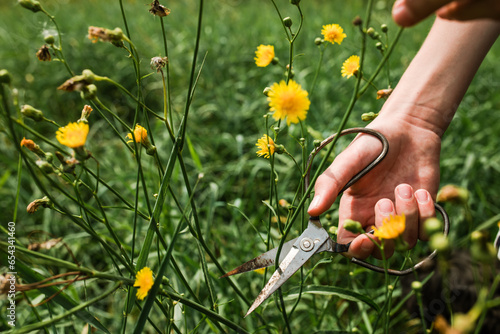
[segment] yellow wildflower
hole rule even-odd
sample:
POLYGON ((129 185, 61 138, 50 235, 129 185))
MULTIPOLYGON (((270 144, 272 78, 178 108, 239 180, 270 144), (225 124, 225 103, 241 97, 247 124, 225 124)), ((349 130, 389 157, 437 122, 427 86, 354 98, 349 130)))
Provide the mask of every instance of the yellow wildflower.
POLYGON ((59 128, 59 129, 56 133, 56 138, 61 144, 71 148, 78 148, 83 147, 86 141, 87 136, 89 132, 89 124, 82 122, 76 122, 70 123, 67 126, 59 128))
POLYGON ((269 65, 273 60, 275 56, 274 47, 273 45, 258 45, 256 53, 255 51, 256 56, 254 59, 258 67, 265 67, 269 65))
POLYGON ((263 268, 256 269, 253 271, 259 274, 264 275, 266 269, 265 267, 263 268))
POLYGON ((395 239, 403 233, 405 229, 405 218, 404 214, 400 216, 399 215, 393 216, 392 215, 388 218, 384 219, 381 228, 374 227, 374 236, 380 239, 395 239))
POLYGON ((360 60, 359 56, 354 55, 350 57, 343 63, 341 71, 342 77, 345 77, 349 78, 354 75, 355 76, 356 76, 359 70, 360 64, 359 65, 360 60))
POLYGON ((274 142, 270 137, 265 134, 259 139, 258 140, 256 146, 261 150, 257 151, 257 156, 261 156, 265 158, 269 158, 275 151, 275 146, 274 142))
POLYGON ((268 94, 268 98, 270 109, 273 113, 273 118, 276 120, 282 120, 287 118, 287 126, 291 123, 297 123, 301 120, 305 119, 310 105, 310 101, 308 97, 308 92, 302 89, 300 85, 291 79, 287 85, 285 81, 281 81, 280 83, 274 83, 271 87, 271 89, 268 94))
POLYGON ((144 144, 147 142, 149 142, 147 134, 147 130, 145 128, 138 124, 136 124, 133 134, 131 133, 127 134, 127 138, 131 139, 127 142, 133 142, 135 139, 135 142, 139 143, 144 144))
POLYGON ((133 286, 138 288, 137 294, 136 295, 139 300, 143 300, 147 295, 147 294, 153 285, 154 283, 153 274, 150 268, 148 267, 144 267, 138 272, 137 272, 135 281, 133 286))
POLYGON ((323 28, 321 32, 324 37, 324 40, 327 41, 331 42, 332 44, 336 43, 340 45, 346 36, 341 26, 337 24, 327 24, 329 25, 325 25, 321 28, 323 28))

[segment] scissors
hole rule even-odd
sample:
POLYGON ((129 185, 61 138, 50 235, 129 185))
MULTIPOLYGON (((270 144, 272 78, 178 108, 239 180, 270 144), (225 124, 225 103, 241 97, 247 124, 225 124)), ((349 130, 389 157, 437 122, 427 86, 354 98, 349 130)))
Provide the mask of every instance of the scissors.
MULTIPOLYGON (((348 251, 351 243, 343 244, 338 243, 331 238, 326 230, 322 226, 318 216, 309 218, 308 225, 300 236, 283 244, 280 254, 278 267, 247 312, 245 317, 251 313, 280 287, 314 255, 322 252, 339 253, 344 253, 348 251)), ((380 132, 366 128, 351 128, 330 136, 314 149, 310 155, 307 164, 308 168, 305 177, 305 190, 309 185, 309 177, 312 160, 316 154, 336 137, 354 133, 363 133, 376 137, 382 144, 382 151, 374 160, 348 182, 339 193, 339 195, 371 170, 385 158, 389 148, 388 141, 380 132)), ((279 247, 276 247, 230 271, 221 277, 222 278, 274 265, 279 247)), ((428 257, 411 267, 404 270, 387 269, 387 272, 392 275, 401 276, 409 274, 421 267, 436 256, 436 251, 433 251, 428 257)), ((377 272, 384 273, 386 269, 353 257, 351 262, 377 272)), ((444 226, 444 235, 448 235, 450 223, 446 211, 438 204, 434 203, 436 210, 443 216, 444 226)), ((373 234, 373 230, 367 233, 373 234)))

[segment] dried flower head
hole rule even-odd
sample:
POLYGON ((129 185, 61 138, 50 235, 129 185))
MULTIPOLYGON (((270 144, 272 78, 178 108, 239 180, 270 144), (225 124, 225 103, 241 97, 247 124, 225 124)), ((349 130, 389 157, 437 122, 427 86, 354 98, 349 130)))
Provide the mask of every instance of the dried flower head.
POLYGON ((71 148, 79 148, 84 146, 86 141, 87 136, 89 132, 89 125, 84 122, 75 122, 73 123, 69 123, 67 126, 59 128, 56 134, 56 138, 61 144, 71 148))
POLYGON ((404 214, 400 215, 392 215, 388 218, 384 219, 381 227, 374 227, 374 236, 380 239, 395 239, 403 233, 405 229, 405 215, 404 214))
POLYGON ((389 97, 391 94, 393 90, 392 88, 388 88, 386 89, 382 89, 377 91, 377 99, 385 98, 385 99, 389 97))
POLYGON ((88 118, 89 118, 91 113, 93 110, 90 105, 84 105, 84 109, 83 107, 81 114, 81 118, 77 121, 79 122, 83 122, 88 123, 88 118))
POLYGON ((256 146, 261 150, 257 151, 257 155, 266 158, 268 158, 275 153, 275 146, 274 141, 267 135, 265 134, 257 141, 256 146))
POLYGON ((332 44, 336 43, 340 45, 342 43, 343 39, 347 37, 345 33, 343 33, 343 29, 340 25, 336 24, 330 24, 326 25, 323 25, 322 30, 321 32, 324 37, 324 40, 332 43, 332 44))
POLYGON ((275 57, 274 45, 259 45, 256 50, 255 53, 256 57, 254 58, 255 62, 258 67, 265 67, 269 65, 273 60, 275 57))
POLYGON ((81 75, 75 76, 67 80, 56 89, 70 92, 75 91, 86 91, 88 86, 92 84, 97 78, 95 77, 100 78, 94 74, 91 70, 87 69, 83 70, 81 75))
POLYGON ((152 287, 154 283, 153 274, 150 268, 146 267, 144 267, 138 272, 137 272, 135 281, 133 286, 138 288, 137 294, 136 295, 139 300, 143 300, 147 295, 147 294, 152 287))
POLYGON ((121 47, 125 38, 123 32, 120 28, 116 28, 112 30, 104 28, 91 26, 88 29, 88 37, 93 43, 97 43, 98 39, 104 42, 109 42, 116 46, 121 47))
POLYGON ((25 147, 39 156, 45 156, 45 153, 33 140, 24 138, 21 141, 20 145, 21 147, 25 147))
POLYGON ((150 13, 156 16, 163 17, 167 16, 170 14, 171 10, 160 4, 158 0, 154 0, 150 5, 151 7, 149 10, 150 13))
POLYGON ((51 206, 52 204, 50 200, 47 196, 42 197, 44 198, 33 200, 27 207, 27 212, 31 214, 32 214, 37 211, 39 207, 47 208, 51 206))
POLYGON ((468 202, 469 197, 469 193, 467 189, 450 184, 442 187, 439 191, 437 195, 436 202, 448 202, 459 203, 464 204, 468 202))
POLYGON ((279 83, 275 83, 271 86, 271 90, 268 94, 268 98, 270 109, 273 113, 273 118, 276 120, 280 120, 287 119, 287 124, 293 123, 297 123, 301 120, 305 120, 310 104, 307 91, 303 90, 301 86, 293 80, 290 80, 288 84, 283 80, 279 83))
POLYGON ((343 63, 341 70, 342 77, 351 78, 349 77, 355 76, 357 75, 359 70, 360 64, 359 65, 360 60, 359 56, 354 55, 350 57, 343 63))
POLYGON ((152 69, 154 69, 158 72, 161 72, 168 62, 168 58, 166 57, 153 57, 151 60, 150 64, 152 69))
POLYGON ((44 45, 37 51, 36 56, 40 61, 51 61, 51 56, 49 47, 46 45, 44 45))

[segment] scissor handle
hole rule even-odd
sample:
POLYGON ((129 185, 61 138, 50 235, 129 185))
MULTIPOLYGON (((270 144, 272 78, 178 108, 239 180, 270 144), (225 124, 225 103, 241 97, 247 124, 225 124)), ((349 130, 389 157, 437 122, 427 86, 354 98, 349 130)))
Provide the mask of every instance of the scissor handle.
POLYGON ((307 163, 308 168, 304 180, 306 191, 309 186, 309 181, 312 164, 312 160, 320 150, 324 148, 328 144, 336 137, 340 137, 348 134, 359 133, 363 133, 371 135, 377 138, 381 142, 383 146, 380 154, 368 165, 358 173, 343 187, 339 193, 340 194, 355 183, 362 177, 370 171, 379 163, 384 159, 388 152, 389 146, 387 139, 379 132, 375 130, 367 128, 352 128, 344 130, 338 134, 334 134, 322 141, 319 146, 315 148, 309 156, 307 163))
MULTIPOLYGON (((421 267, 427 262, 433 259, 437 255, 437 250, 434 250, 431 254, 421 261, 413 266, 404 270, 387 269, 388 274, 396 276, 402 276, 407 275, 417 270, 421 267)), ((350 260, 354 263, 376 272, 384 273, 387 270, 385 269, 354 257, 350 260)), ((436 210, 440 212, 444 222, 444 228, 443 232, 446 237, 449 232, 450 224, 449 217, 443 207, 436 203, 434 203, 436 210)))
MULTIPOLYGON (((383 146, 381 152, 374 160, 358 173, 343 187, 339 193, 339 195, 365 175, 384 159, 388 152, 389 146, 387 139, 379 132, 375 130, 367 128, 351 128, 342 131, 338 134, 334 134, 321 142, 319 146, 315 148, 309 156, 307 164, 308 168, 304 179, 305 185, 305 189, 307 190, 309 186, 309 181, 312 164, 312 160, 316 155, 322 149, 336 137, 354 133, 363 133, 371 135, 379 139, 383 146)), ((390 275, 401 276, 409 274, 423 266, 425 262, 429 261, 435 257, 438 251, 434 250, 429 256, 412 267, 404 270, 398 270, 388 269, 387 271, 390 275)), ((444 222, 444 235, 447 236, 449 232, 450 225, 449 218, 445 210, 438 204, 434 202, 435 209, 440 212, 444 222)), ((386 269, 356 258, 352 258, 351 261, 359 265, 374 271, 384 273, 386 269)), ((344 246, 349 247, 350 243, 344 246)))

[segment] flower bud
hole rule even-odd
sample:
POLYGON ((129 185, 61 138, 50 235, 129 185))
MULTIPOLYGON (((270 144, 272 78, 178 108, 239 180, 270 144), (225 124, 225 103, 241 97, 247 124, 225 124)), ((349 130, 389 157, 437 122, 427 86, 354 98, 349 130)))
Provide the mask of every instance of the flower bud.
POLYGON ((331 226, 328 231, 329 233, 333 235, 337 235, 338 230, 337 226, 331 226))
POLYGON ((1 83, 6 84, 10 84, 11 82, 11 77, 10 73, 6 70, 5 69, 1 69, 0 72, 0 85, 1 83))
POLYGON ((381 26, 381 30, 383 33, 387 33, 388 29, 388 26, 386 24, 382 24, 381 26))
POLYGON ((368 122, 374 120, 378 115, 378 113, 370 112, 366 113, 363 113, 361 116, 361 120, 365 122, 368 122))
POLYGON ((364 231, 360 222, 349 219, 345 219, 343 224, 343 228, 348 231, 354 233, 363 233, 366 231, 364 231))
POLYGON ((273 128, 274 131, 277 135, 279 133, 280 129, 280 128, 276 126, 276 127, 273 128))
POLYGON ((314 40, 315 45, 319 45, 318 46, 322 44, 324 41, 322 38, 318 37, 314 40))
POLYGON ((19 4, 23 7, 30 10, 34 12, 37 12, 41 10, 41 6, 39 2, 40 1, 32 0, 19 0, 19 4))
POLYGON ((358 16, 357 16, 353 19, 352 24, 355 26, 360 26, 362 23, 362 19, 358 16))
POLYGON ((424 224, 424 228, 426 235, 430 237, 435 234, 438 233, 442 233, 443 229, 443 223, 437 218, 436 217, 432 217, 425 220, 424 224))
POLYGON ((322 141, 320 140, 314 140, 313 144, 315 148, 318 148, 321 144, 322 141))
POLYGON ((29 105, 23 105, 21 108, 21 113, 24 117, 29 118, 37 122, 43 121, 44 119, 44 117, 43 112, 29 105))
POLYGON ((89 118, 91 113, 93 109, 88 105, 85 105, 83 109, 82 108, 81 118, 77 121, 79 122, 83 122, 88 123, 88 118, 89 118))
POLYGON ((479 262, 484 263, 492 263, 496 256, 496 252, 494 246, 488 242, 488 236, 487 232, 481 231, 475 231, 471 233, 471 252, 472 258, 479 262))
POLYGON ((290 0, 290 3, 294 5, 298 5, 299 4, 301 0, 290 0))
POLYGON ((268 96, 269 92, 271 92, 272 89, 270 87, 266 87, 263 91, 263 94, 266 96, 268 96))
POLYGON ((48 174, 52 173, 53 172, 53 168, 51 164, 44 160, 37 160, 36 163, 37 166, 44 172, 48 174))
POLYGON ((47 196, 42 197, 44 198, 33 200, 27 207, 27 212, 31 214, 32 214, 37 211, 39 207, 47 208, 51 206, 52 206, 52 202, 50 200, 47 196))
POLYGON ((416 291, 421 291, 423 286, 421 282, 419 281, 413 281, 411 284, 412 289, 416 291))
POLYGON ((279 59, 278 57, 274 57, 271 61, 272 66, 273 65, 277 65, 279 63, 279 59))
POLYGON ((94 84, 90 84, 83 88, 81 92, 81 97, 84 99, 88 100, 92 100, 96 97, 97 93, 97 88, 94 84))
POLYGON ((278 154, 283 154, 285 152, 285 148, 284 146, 279 144, 275 144, 275 152, 278 154))
POLYGON ((23 146, 39 156, 43 156, 42 157, 46 155, 45 153, 33 140, 24 138, 21 141, 20 146, 23 147, 23 146))
POLYGON ((388 88, 386 89, 382 89, 377 91, 377 99, 386 98, 388 98, 391 94, 393 90, 392 88, 388 88))
POLYGON ((377 42, 376 45, 375 45, 378 50, 383 50, 383 44, 381 42, 377 42))
POLYGON ((469 193, 467 189, 449 184, 451 185, 446 185, 438 192, 436 200, 438 202, 449 202, 463 204, 467 204, 469 197, 469 193))
POLYGON ((46 35, 44 39, 45 43, 49 44, 50 45, 54 44, 55 42, 55 37, 52 35, 46 35))
POLYGON ((369 27, 366 32, 370 37, 374 38, 374 37, 376 33, 373 27, 369 27))
POLYGON ((291 18, 289 17, 285 17, 283 20, 283 25, 284 23, 285 27, 289 27, 288 28, 292 26, 293 23, 291 18))
POLYGON ((448 238, 443 234, 435 234, 431 237, 430 242, 430 247, 438 251, 438 253, 446 253, 450 250, 450 246, 448 238))

